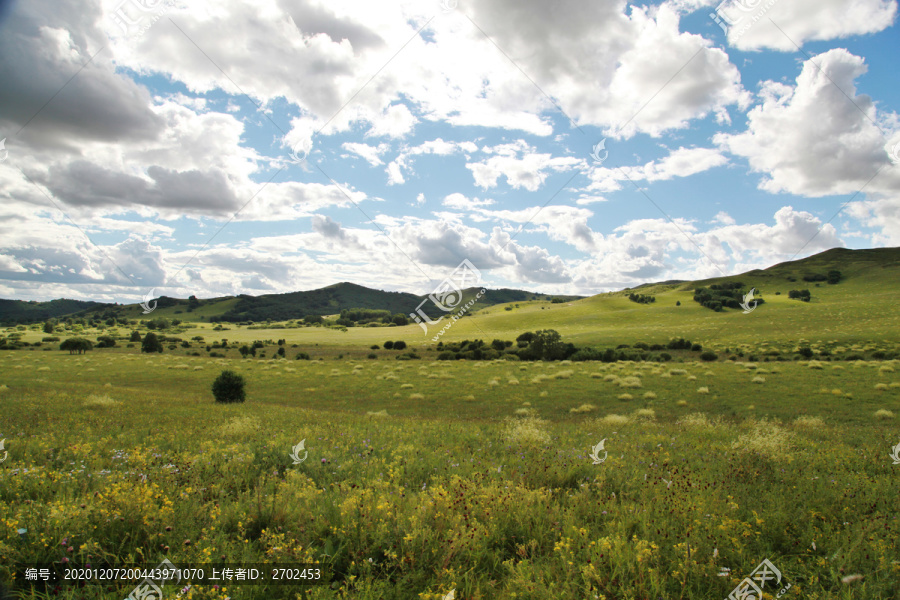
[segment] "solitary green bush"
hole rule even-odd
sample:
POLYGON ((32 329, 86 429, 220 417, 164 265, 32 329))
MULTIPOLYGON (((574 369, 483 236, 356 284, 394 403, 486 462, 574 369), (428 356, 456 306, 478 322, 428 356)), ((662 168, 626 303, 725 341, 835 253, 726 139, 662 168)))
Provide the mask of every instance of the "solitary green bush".
POLYGON ((303 352, 299 352, 296 357, 295 359, 298 360, 310 360, 310 357, 308 353, 303 352))
POLYGON ((142 353, 146 353, 163 352, 162 342, 155 333, 151 332, 143 338, 141 349, 142 353))
POLYGON ((245 379, 239 374, 230 370, 223 370, 212 384, 212 391, 216 401, 220 403, 231 403, 244 402, 246 398, 245 389, 245 379))
POLYGON ((705 361, 710 362, 717 360, 717 354, 711 351, 705 351, 707 352, 703 352, 700 356, 701 360, 705 361))

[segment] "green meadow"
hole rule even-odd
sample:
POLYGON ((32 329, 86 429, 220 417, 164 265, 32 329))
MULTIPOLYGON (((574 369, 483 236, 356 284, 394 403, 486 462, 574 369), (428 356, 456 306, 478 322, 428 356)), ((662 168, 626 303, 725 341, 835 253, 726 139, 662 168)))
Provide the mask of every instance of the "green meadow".
MULTIPOLYGON (((295 322, 243 325, 188 320, 164 334, 183 339, 152 355, 127 342, 132 327, 71 329, 55 336, 117 337, 117 346, 76 354, 59 351, 59 340, 0 352, 0 434, 7 456, 0 465, 0 578, 9 584, 17 568, 37 563, 158 565, 165 557, 177 566, 217 563, 316 564, 327 580, 320 586, 193 585, 186 591, 164 588, 165 600, 392 599, 724 599, 766 558, 779 569, 782 581, 765 586, 763 598, 891 600, 900 597, 900 467, 890 455, 900 443, 900 328, 895 307, 896 266, 842 263, 844 282, 814 287, 810 303, 786 297, 804 271, 791 263, 736 279, 756 286, 766 302, 747 315, 738 310, 714 312, 693 301, 692 283, 641 287, 657 300, 637 305, 623 291, 572 302, 520 302, 488 307, 455 323, 441 341, 515 339, 521 332, 552 328, 580 348, 663 344, 682 336, 716 354, 713 361, 690 349, 643 351, 644 360, 600 361, 436 360, 442 350, 418 327, 297 327, 295 322), (246 378, 246 403, 215 404, 211 383, 226 368, 246 378), (261 340, 258 356, 242 358, 238 346, 261 340), (407 341, 404 351, 383 349, 386 340, 407 341), (303 440, 302 462, 290 456, 303 440)), ((104 586, 67 586, 39 591, 15 587, 10 599, 122 600, 138 581, 104 586)), ((36 326, 7 330, 33 345, 47 336, 36 326)), ((187 317, 162 308, 153 317, 187 317)))

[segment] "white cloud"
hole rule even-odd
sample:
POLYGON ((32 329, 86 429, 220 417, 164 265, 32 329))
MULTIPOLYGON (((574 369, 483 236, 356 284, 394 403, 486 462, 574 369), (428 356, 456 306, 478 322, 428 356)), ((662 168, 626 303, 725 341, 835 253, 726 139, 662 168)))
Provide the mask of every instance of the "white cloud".
POLYGON ((346 142, 341 145, 344 149, 358 155, 374 166, 383 164, 380 156, 389 149, 389 145, 384 143, 374 146, 362 143, 346 142))
POLYGON ((554 157, 548 153, 539 153, 521 139, 514 143, 482 148, 483 153, 495 155, 483 161, 466 163, 466 167, 472 172, 475 184, 483 189, 496 187, 499 176, 505 176, 508 184, 514 189, 523 188, 530 191, 536 191, 542 186, 550 171, 564 171, 585 165, 584 160, 571 157, 554 157))
POLYGON ((478 207, 483 207, 492 205, 495 202, 491 199, 487 199, 481 200, 477 197, 469 198, 460 193, 453 193, 446 196, 442 202, 442 205, 450 208, 463 210, 478 207))
POLYGON ((837 47, 805 62, 794 87, 771 81, 765 83, 760 94, 762 102, 748 113, 748 129, 740 134, 717 134, 713 141, 734 154, 747 158, 752 171, 766 174, 758 187, 771 193, 785 192, 812 197, 854 193, 866 187, 867 192, 900 193, 900 170, 892 167, 885 149, 885 140, 875 123, 877 119, 876 108, 869 96, 857 93, 855 79, 867 72, 863 59, 837 47), (876 179, 871 178, 882 170, 876 179))

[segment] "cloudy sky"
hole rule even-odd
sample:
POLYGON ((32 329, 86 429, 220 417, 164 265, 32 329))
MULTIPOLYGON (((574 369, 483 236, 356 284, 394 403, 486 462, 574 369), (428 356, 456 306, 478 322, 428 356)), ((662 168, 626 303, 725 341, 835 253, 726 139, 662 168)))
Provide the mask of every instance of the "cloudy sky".
POLYGON ((479 269, 487 286, 587 295, 667 279, 693 279, 747 271, 837 247, 900 246, 900 90, 896 63, 900 50, 896 0, 677 0, 642 5, 609 0, 189 0, 0 0, 0 190, 0 297, 42 300, 62 297, 133 303, 154 287, 156 295, 207 297, 309 290, 345 280, 382 289, 427 293, 465 258, 479 269))

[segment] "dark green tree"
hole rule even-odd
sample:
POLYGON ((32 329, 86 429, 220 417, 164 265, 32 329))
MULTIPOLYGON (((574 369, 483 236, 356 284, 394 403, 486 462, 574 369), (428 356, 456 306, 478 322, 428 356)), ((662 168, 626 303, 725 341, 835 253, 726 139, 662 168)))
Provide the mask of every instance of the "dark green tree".
POLYGON ((111 336, 99 336, 97 339, 97 348, 110 348, 116 346, 116 340, 111 336))
POLYGON ((60 350, 68 350, 71 355, 76 353, 81 354, 92 349, 93 345, 89 340, 82 338, 68 338, 61 343, 60 350))
POLYGON ((216 402, 221 403, 235 403, 244 402, 246 398, 245 387, 246 383, 243 377, 239 374, 230 370, 223 370, 212 384, 212 391, 216 402))
POLYGON ((163 352, 163 346, 161 341, 157 335, 152 332, 148 332, 146 336, 143 339, 141 349, 142 353, 152 353, 156 352, 161 353, 163 352))

